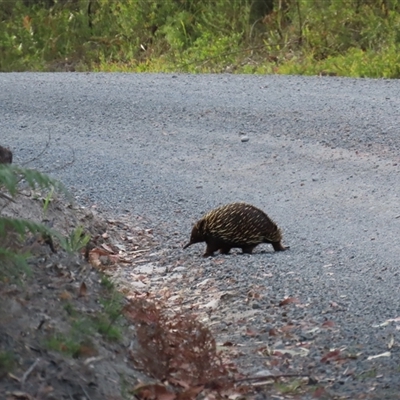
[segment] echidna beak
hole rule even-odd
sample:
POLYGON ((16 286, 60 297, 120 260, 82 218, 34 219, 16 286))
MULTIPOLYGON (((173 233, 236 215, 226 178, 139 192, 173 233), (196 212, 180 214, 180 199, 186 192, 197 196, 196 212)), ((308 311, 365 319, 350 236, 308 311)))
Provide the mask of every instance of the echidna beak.
POLYGON ((193 243, 190 242, 188 243, 182 247, 184 248, 182 249, 185 249, 191 245, 193 243))

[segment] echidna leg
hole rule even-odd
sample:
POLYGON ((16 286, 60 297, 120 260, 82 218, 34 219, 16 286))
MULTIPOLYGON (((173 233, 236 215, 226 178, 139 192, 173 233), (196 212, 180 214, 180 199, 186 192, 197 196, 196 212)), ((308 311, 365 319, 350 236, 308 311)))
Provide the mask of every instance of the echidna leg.
POLYGON ((242 252, 246 254, 252 254, 253 249, 257 246, 244 246, 246 247, 242 247, 242 252))
POLYGON ((286 247, 286 248, 282 246, 281 242, 273 242, 271 243, 275 251, 283 251, 288 249, 288 247, 286 247))
POLYGON ((218 250, 219 249, 219 245, 216 243, 212 241, 211 241, 207 243, 206 251, 203 255, 203 257, 205 257, 214 256, 214 252, 218 250))
POLYGON ((223 254, 228 254, 230 252, 231 248, 232 247, 226 246, 224 246, 220 248, 220 253, 223 254))

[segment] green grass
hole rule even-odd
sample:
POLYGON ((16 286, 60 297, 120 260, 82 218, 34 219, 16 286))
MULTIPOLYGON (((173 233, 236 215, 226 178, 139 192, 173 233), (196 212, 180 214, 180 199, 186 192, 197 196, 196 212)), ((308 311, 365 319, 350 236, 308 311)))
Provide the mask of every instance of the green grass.
POLYGON ((67 301, 63 307, 67 314, 66 321, 70 327, 68 332, 64 333, 57 332, 48 337, 45 342, 45 346, 50 349, 75 357, 85 356, 89 349, 95 349, 91 339, 96 333, 101 335, 105 340, 112 341, 120 341, 122 338, 122 328, 121 326, 123 301, 123 296, 114 289, 114 285, 107 277, 103 276, 101 281, 104 291, 99 301, 102 307, 101 311, 88 315, 77 310, 71 302, 67 301))
POLYGON ((15 357, 13 353, 8 351, 1 351, 0 354, 0 378, 13 370, 15 366, 15 357))
POLYGON ((168 72, 206 73, 211 72, 300 74, 311 75, 321 74, 342 76, 399 78, 400 30, 400 0, 382 1, 334 0, 288 0, 284 2, 270 1, 224 0, 209 1, 169 0, 158 2, 147 0, 127 0, 120 2, 109 0, 88 1, 84 0, 47 2, 38 0, 28 1, 0 2, 0 71, 53 71, 168 72))

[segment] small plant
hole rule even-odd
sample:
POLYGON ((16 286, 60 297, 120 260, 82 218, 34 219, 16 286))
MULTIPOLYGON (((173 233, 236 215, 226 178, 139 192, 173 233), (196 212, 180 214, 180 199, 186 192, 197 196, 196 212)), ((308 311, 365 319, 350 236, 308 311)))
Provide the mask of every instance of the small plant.
POLYGON ((68 337, 59 333, 48 339, 45 343, 46 347, 50 350, 56 351, 70 356, 74 358, 93 355, 96 351, 93 345, 88 338, 84 338, 80 340, 72 335, 68 337))
POLYGON ((372 369, 370 370, 364 371, 358 375, 358 379, 362 380, 374 378, 377 376, 377 371, 376 369, 372 369))
POLYGON ((69 236, 65 237, 59 236, 60 244, 63 249, 69 253, 77 253, 87 245, 90 240, 90 236, 84 233, 84 228, 81 226, 79 226, 71 232, 69 236))
POLYGON ((50 203, 52 201, 54 193, 54 188, 51 188, 51 189, 44 200, 43 209, 44 216, 46 214, 50 203))
POLYGON ((97 332, 104 336, 107 339, 111 341, 117 341, 121 340, 122 336, 121 330, 116 326, 112 324, 116 321, 111 320, 105 316, 104 315, 100 315, 100 316, 95 317, 93 321, 94 326, 97 332))
MULTIPOLYGON (((0 277, 5 278, 15 278, 24 273, 29 273, 29 269, 26 261, 28 253, 21 254, 18 250, 21 244, 28 233, 36 234, 39 233, 44 237, 51 238, 54 233, 48 228, 42 224, 27 220, 5 217, 1 215, 2 210, 0 210, 0 277)), ((4 165, 0 164, 0 190, 8 192, 14 199, 18 191, 19 184, 22 179, 31 189, 41 188, 40 189, 62 190, 66 192, 64 187, 60 183, 37 171, 23 168, 12 165, 4 165)))
POLYGON ((110 291, 110 290, 114 289, 114 285, 112 281, 105 275, 103 275, 101 279, 101 280, 100 284, 106 289, 110 291))
POLYGON ((77 312, 74 306, 69 302, 67 302, 64 306, 64 310, 67 312, 69 316, 73 317, 77 315, 77 312))
POLYGON ((287 382, 283 382, 275 383, 275 388, 282 394, 297 394, 302 385, 305 383, 299 380, 292 380, 294 381, 287 382))
POLYGON ((121 337, 121 333, 119 328, 115 324, 122 316, 123 305, 122 304, 122 295, 114 290, 109 299, 100 299, 100 303, 103 305, 104 313, 98 315, 94 318, 94 322, 97 331, 106 337, 110 340, 119 340, 121 337))
POLYGON ((14 354, 10 352, 6 351, 2 351, 1 353, 0 351, 0 378, 1 378, 8 373, 12 371, 15 366, 15 363, 14 354))

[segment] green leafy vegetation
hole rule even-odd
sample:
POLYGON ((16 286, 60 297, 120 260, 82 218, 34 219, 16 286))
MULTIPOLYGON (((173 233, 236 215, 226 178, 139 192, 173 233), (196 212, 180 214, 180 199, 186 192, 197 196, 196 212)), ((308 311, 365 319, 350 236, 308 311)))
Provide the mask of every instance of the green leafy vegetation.
POLYGON ((110 341, 119 341, 122 337, 122 329, 118 320, 122 318, 123 296, 111 287, 106 289, 103 297, 98 300, 102 306, 102 310, 90 315, 76 309, 70 302, 66 302, 63 307, 67 314, 66 318, 70 328, 68 333, 63 333, 57 332, 49 336, 45 342, 45 346, 50 349, 76 358, 83 356, 92 355, 96 351, 92 339, 96 333, 102 335, 103 338, 110 341))
POLYGON ((13 370, 15 366, 15 357, 13 353, 6 351, 0 351, 0 378, 1 378, 5 375, 13 370))
POLYGON ((119 2, 112 0, 15 0, 0 3, 0 71, 74 71, 78 71, 217 72, 309 74, 396 78, 400 76, 399 60, 400 28, 400 0, 383 1, 367 0, 262 0, 127 0, 119 2))
POLYGON ((64 237, 59 235, 60 244, 63 249, 69 253, 73 254, 78 252, 86 246, 90 240, 90 235, 85 234, 83 226, 78 226, 71 232, 69 236, 64 237))
MULTIPOLYGON (((28 233, 41 235, 49 241, 55 233, 43 224, 28 220, 6 217, 3 213, 4 207, 0 211, 0 279, 5 279, 16 278, 22 273, 29 274, 30 271, 26 261, 29 255, 27 251, 21 251, 20 249, 28 233)), ((15 197, 18 191, 19 182, 23 181, 32 189, 36 189, 49 190, 53 188, 58 188, 64 190, 61 184, 49 177, 37 171, 27 169, 12 165, 4 165, 0 164, 0 189, 4 189, 0 192, 1 196, 10 201, 15 197), (10 199, 5 192, 12 196, 10 199)))

